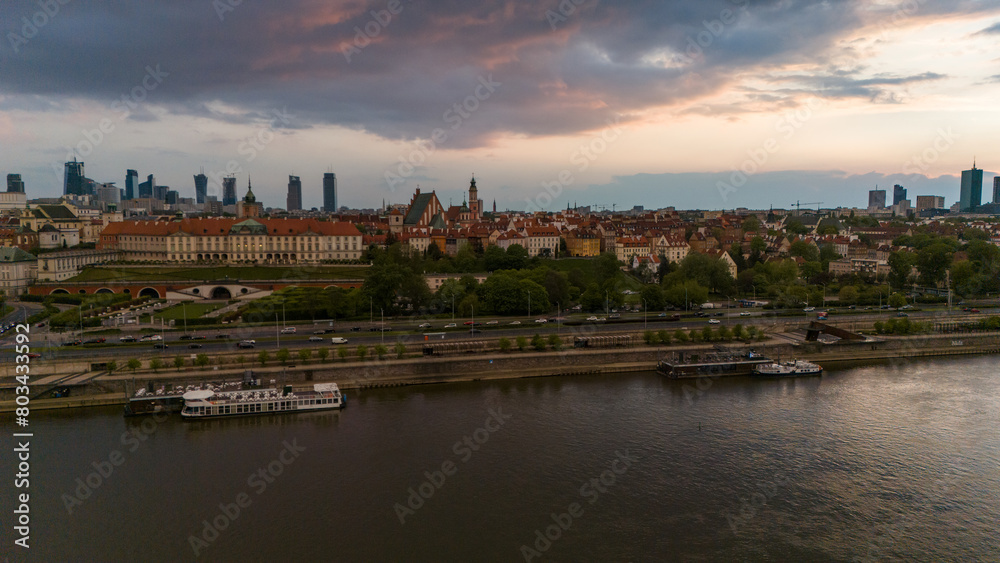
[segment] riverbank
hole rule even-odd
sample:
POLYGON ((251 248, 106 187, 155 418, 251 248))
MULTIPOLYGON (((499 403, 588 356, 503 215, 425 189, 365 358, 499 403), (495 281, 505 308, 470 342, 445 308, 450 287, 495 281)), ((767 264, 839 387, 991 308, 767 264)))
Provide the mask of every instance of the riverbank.
MULTIPOLYGON (((250 368, 254 377, 266 385, 291 385, 305 388, 316 382, 334 381, 344 390, 451 382, 651 371, 664 354, 673 352, 702 353, 715 349, 713 343, 687 346, 640 346, 604 349, 570 349, 542 352, 500 352, 446 356, 374 359, 362 362, 338 362, 250 368)), ((975 334, 890 337, 869 341, 831 344, 790 342, 781 338, 753 344, 726 344, 730 348, 751 349, 770 357, 806 359, 828 368, 847 363, 882 361, 910 361, 924 358, 1000 353, 1000 332, 975 334)), ((129 390, 141 387, 182 386, 241 379, 248 370, 241 367, 216 369, 127 373, 79 373, 61 384, 74 386, 70 397, 33 399, 30 406, 32 410, 57 409, 124 404, 129 390)), ((0 412, 12 412, 16 406, 12 400, 2 400, 0 404, 0 412)))

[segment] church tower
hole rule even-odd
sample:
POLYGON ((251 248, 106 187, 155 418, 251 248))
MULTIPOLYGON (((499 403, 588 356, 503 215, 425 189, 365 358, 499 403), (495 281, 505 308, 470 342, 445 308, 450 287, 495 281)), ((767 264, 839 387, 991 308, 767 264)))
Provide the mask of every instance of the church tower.
POLYGON ((473 176, 470 184, 468 198, 468 207, 470 211, 471 219, 474 223, 478 221, 482 218, 482 201, 478 197, 478 191, 475 178, 473 176))

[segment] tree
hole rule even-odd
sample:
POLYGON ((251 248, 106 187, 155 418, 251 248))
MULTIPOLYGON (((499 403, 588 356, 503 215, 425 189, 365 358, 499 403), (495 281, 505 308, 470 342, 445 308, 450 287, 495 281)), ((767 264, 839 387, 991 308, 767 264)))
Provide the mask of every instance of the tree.
POLYGON ((791 244, 789 251, 789 255, 794 257, 799 256, 803 258, 807 261, 819 261, 819 250, 815 244, 811 244, 801 239, 799 239, 791 244))
POLYGON ((888 300, 888 304, 890 307, 898 309, 906 304, 906 297, 902 293, 896 292, 891 295, 888 300))
POLYGON ((520 335, 516 337, 516 344, 519 351, 524 351, 528 343, 527 339, 524 335, 520 335))
POLYGON ((404 358, 407 350, 406 346, 402 341, 398 341, 395 345, 395 350, 397 359, 401 359, 404 358))
POLYGON ((163 367, 163 362, 159 357, 155 357, 150 360, 149 366, 155 373, 159 369, 163 367))
POLYGON ((383 360, 388 351, 388 349, 385 345, 381 343, 374 346, 374 351, 379 360, 383 360))
POLYGON ((643 332, 643 341, 648 345, 652 345, 654 344, 659 340, 655 332, 651 330, 647 330, 643 332))
POLYGON ((325 362, 329 356, 329 351, 328 349, 324 347, 325 348, 320 348, 317 352, 317 354, 321 362, 325 362))
POLYGON ((560 350, 562 346, 562 341, 558 334, 552 332, 548 337, 548 343, 552 349, 556 350, 560 350))
POLYGON ((927 247, 917 251, 916 261, 917 267, 920 273, 920 280, 922 284, 930 286, 936 286, 939 282, 943 280, 945 272, 952 262, 953 248, 945 242, 937 242, 927 247))
POLYGON ((841 304, 857 304, 860 294, 856 286, 848 285, 841 288, 838 295, 841 304))
POLYGON ((209 365, 210 360, 207 354, 202 353, 197 355, 194 362, 196 366, 203 367, 209 365))
POLYGON ((674 338, 677 342, 682 344, 688 342, 689 338, 688 334, 681 329, 677 329, 674 334, 674 338))
POLYGON ((914 254, 907 252, 892 252, 888 258, 887 262, 890 269, 888 276, 888 280, 891 285, 895 287, 902 287, 908 283, 915 260, 914 254))
POLYGON ((498 342, 498 344, 500 351, 505 353, 510 351, 512 345, 510 339, 506 337, 501 337, 498 342))
POLYGON ((342 359, 342 360, 346 360, 349 354, 349 352, 346 347, 339 347, 338 350, 338 357, 342 359))
POLYGON ((368 353, 368 348, 362 344, 357 346, 356 350, 356 354, 359 360, 359 361, 363 361, 368 353))
POLYGON ((269 355, 267 351, 265 350, 261 350, 258 354, 257 358, 262 367, 263 366, 264 366, 269 359, 269 355))
POLYGON ((705 325, 702 330, 702 336, 705 342, 709 342, 713 340, 713 331, 710 325, 705 325))
POLYGON ((645 308, 648 310, 659 311, 664 309, 666 302, 662 289, 657 285, 645 285, 641 291, 641 298, 645 303, 645 308))
POLYGON ((116 361, 112 360, 113 361, 109 361, 106 365, 106 369, 108 370, 109 375, 113 374, 114 371, 117 370, 118 366, 116 361))
POLYGON ((658 331, 657 335, 660 342, 665 345, 669 345, 671 339, 670 334, 666 329, 662 329, 658 331))
POLYGON ((278 361, 283 365, 285 365, 290 357, 290 351, 286 348, 282 348, 276 352, 275 356, 278 361))
POLYGON ((745 334, 744 332, 744 328, 742 324, 735 324, 732 329, 732 335, 734 339, 738 340, 742 340, 745 334))
POLYGON ((299 359, 304 363, 307 363, 310 358, 312 354, 311 350, 307 349, 300 349, 298 352, 299 359))
POLYGON ((426 250, 426 256, 429 260, 433 261, 437 261, 441 259, 443 255, 442 251, 435 242, 431 242, 426 250))
POLYGON ((180 371, 182 367, 183 367, 185 362, 182 356, 178 355, 179 356, 175 356, 173 360, 173 364, 177 371, 180 371))
POLYGON ((754 232, 758 231, 761 225, 759 219, 753 215, 749 215, 744 219, 742 224, 742 228, 744 232, 754 232))
POLYGON ((531 344, 533 348, 537 351, 545 351, 546 343, 545 339, 536 333, 531 340, 531 344))

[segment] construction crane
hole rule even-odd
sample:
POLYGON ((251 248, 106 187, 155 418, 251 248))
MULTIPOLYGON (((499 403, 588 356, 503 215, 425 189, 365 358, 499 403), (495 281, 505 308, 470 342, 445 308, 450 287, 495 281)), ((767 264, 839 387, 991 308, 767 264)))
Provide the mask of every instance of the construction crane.
POLYGON ((801 215, 801 205, 817 205, 817 212, 819 212, 819 205, 821 205, 825 202, 808 202, 803 204, 798 201, 797 200, 794 204, 790 204, 796 208, 796 215, 801 215))

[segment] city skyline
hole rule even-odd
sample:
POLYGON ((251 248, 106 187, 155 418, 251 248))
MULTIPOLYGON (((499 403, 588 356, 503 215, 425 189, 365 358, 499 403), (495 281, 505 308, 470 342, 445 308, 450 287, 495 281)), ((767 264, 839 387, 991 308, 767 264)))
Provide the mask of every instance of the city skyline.
POLYGON ((473 173, 499 209, 562 209, 567 203, 704 209, 788 207, 795 201, 824 201, 824 207, 864 205, 866 193, 878 186, 904 185, 912 201, 918 195, 943 195, 949 205, 959 200, 960 175, 977 156, 987 182, 995 175, 989 135, 1000 123, 993 101, 1000 92, 993 53, 1000 38, 1000 2, 824 3, 750 3, 733 0, 694 4, 637 2, 626 6, 587 2, 528 4, 496 1, 474 6, 369 2, 343 7, 291 2, 280 8, 191 2, 186 11, 159 6, 138 7, 131 22, 99 17, 105 8, 65 5, 31 34, 36 4, 0 6, 7 39, 0 51, 6 79, 0 82, 0 173, 21 174, 31 198, 61 195, 63 164, 75 157, 87 164, 87 177, 123 187, 127 168, 153 175, 184 197, 196 197, 192 176, 204 167, 210 194, 222 200, 221 179, 230 173, 254 177, 258 199, 271 207, 284 206, 289 174, 302 177, 302 206, 323 208, 323 171, 337 172, 338 205, 361 209, 406 202, 416 188, 459 194, 473 173), (129 37, 143 30, 145 39, 125 52, 112 42, 73 39, 100 20, 100 35, 129 37), (196 44, 179 39, 195 30, 207 39, 196 44))

